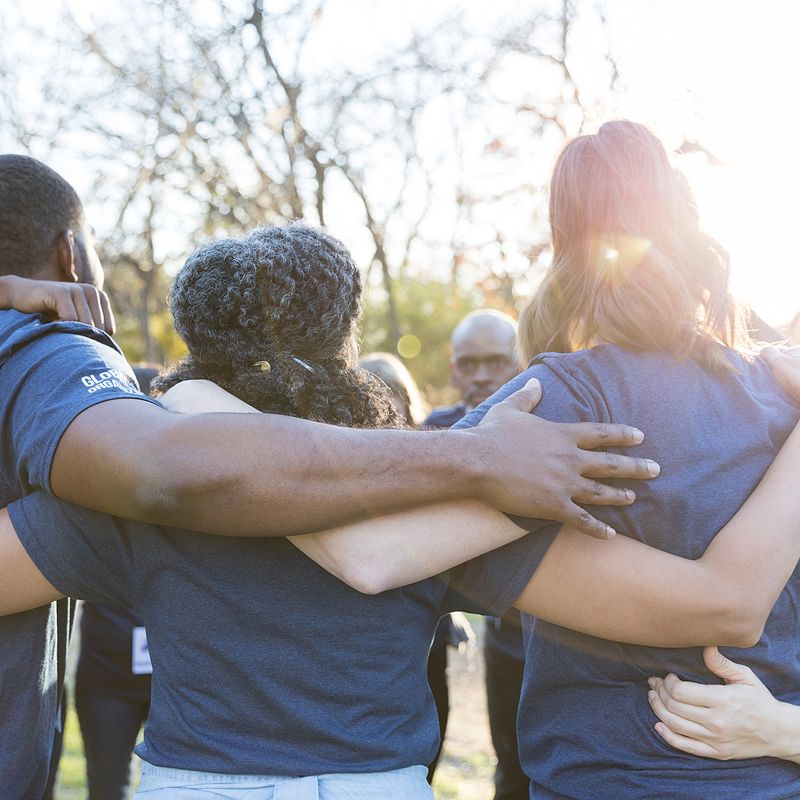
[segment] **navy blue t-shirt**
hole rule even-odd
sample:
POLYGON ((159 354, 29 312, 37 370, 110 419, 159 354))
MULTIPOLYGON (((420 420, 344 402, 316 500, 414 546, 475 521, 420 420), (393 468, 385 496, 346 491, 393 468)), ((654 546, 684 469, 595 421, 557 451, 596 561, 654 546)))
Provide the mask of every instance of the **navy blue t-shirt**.
MULTIPOLYGON (((694 362, 605 345, 571 354, 543 354, 531 367, 466 417, 456 428, 474 426, 493 405, 534 377, 542 382, 543 399, 533 413, 562 422, 591 421, 630 423, 645 432, 646 439, 636 453, 660 462, 662 470, 657 481, 636 483, 637 501, 631 507, 595 507, 594 513, 621 533, 685 558, 699 558, 715 534, 725 525, 752 492, 797 421, 799 411, 778 386, 767 366, 758 360, 751 363, 729 351, 738 372, 721 375, 710 374, 694 362)), ((539 800, 570 798, 585 800, 669 799, 694 800, 788 800, 800 796, 800 765, 768 758, 725 762, 697 758, 670 748, 653 730, 656 719, 647 701, 647 677, 672 671, 687 680, 719 683, 703 666, 701 648, 666 649, 628 645, 594 638, 525 616, 526 666, 518 723, 521 763, 532 781, 532 795, 539 800)), ((760 643, 746 650, 723 649, 732 659, 751 666, 778 699, 800 705, 800 573, 796 570, 771 612, 760 643)), ((540 562, 559 527, 541 520, 527 521, 540 562)))
POLYGON ((297 775, 391 770, 432 761, 439 739, 438 719, 426 677, 428 649, 439 616, 454 609, 501 614, 521 592, 532 570, 521 568, 531 548, 528 536, 508 546, 488 566, 480 558, 444 575, 374 596, 361 595, 323 570, 285 539, 229 538, 123 521, 76 507, 39 492, 8 507, 19 538, 42 573, 62 592, 98 602, 117 602, 133 607, 146 625, 153 672, 150 713, 139 755, 158 766, 220 773, 297 775))
MULTIPOLYGON (((93 405, 110 399, 135 397, 154 403, 140 394, 134 376, 114 342, 103 332, 79 323, 47 322, 40 316, 0 310, 0 425, 4 435, 0 441, 0 506, 38 489, 49 491, 49 477, 53 456, 64 431, 78 414, 93 405)), ((46 784, 64 669, 63 662, 72 616, 67 600, 0 620, 0 793, 5 800, 40 798, 46 784)))
POLYGON ((462 402, 453 406, 434 408, 423 422, 420 427, 424 429, 429 428, 436 428, 438 429, 449 428, 464 417, 466 409, 462 402))

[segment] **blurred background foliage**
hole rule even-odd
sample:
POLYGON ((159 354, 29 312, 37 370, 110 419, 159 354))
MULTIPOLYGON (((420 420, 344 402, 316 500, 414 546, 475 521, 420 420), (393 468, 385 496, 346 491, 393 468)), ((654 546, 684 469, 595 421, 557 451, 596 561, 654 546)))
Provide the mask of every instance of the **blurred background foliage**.
POLYGON ((445 4, 446 11, 373 36, 366 2, 362 31, 352 30, 353 8, 339 0, 144 0, 123 4, 67 0, 52 20, 5 5, 0 13, 5 45, 0 55, 0 136, 7 149, 28 152, 61 170, 83 195, 107 273, 107 287, 118 315, 120 343, 131 361, 172 362, 183 350, 170 324, 166 301, 171 278, 192 248, 210 237, 237 235, 256 225, 299 219, 326 226, 349 246, 364 271, 368 307, 363 324, 363 349, 397 352, 402 336, 413 346, 398 349, 422 387, 446 399, 448 338, 455 323, 472 308, 489 306, 515 313, 547 262, 544 189, 549 163, 538 157, 599 118, 619 76, 607 42, 602 2, 550 0, 510 5, 514 13, 494 13, 445 4), (570 50, 577 35, 584 53, 593 49, 592 69, 583 76, 573 74, 570 50))

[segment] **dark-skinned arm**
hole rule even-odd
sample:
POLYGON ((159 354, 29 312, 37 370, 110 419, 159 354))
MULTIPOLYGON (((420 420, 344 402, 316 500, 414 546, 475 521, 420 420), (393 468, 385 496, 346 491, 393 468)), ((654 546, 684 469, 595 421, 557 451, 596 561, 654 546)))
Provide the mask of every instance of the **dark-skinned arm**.
POLYGON ((109 300, 105 292, 89 284, 63 282, 29 279, 13 275, 0 276, 0 309, 15 309, 24 313, 37 313, 52 314, 63 321, 75 321, 94 326, 112 335, 115 330, 115 323, 109 300))
POLYGON ((59 498, 122 517, 219 534, 248 536, 297 534, 429 502, 474 497, 510 513, 559 520, 593 536, 606 536, 609 528, 574 503, 630 504, 633 493, 598 483, 598 479, 613 477, 649 478, 658 473, 654 462, 590 450, 596 447, 629 446, 640 443, 642 434, 624 425, 554 424, 528 414, 541 393, 535 381, 508 401, 497 405, 479 426, 471 430, 431 432, 353 430, 270 414, 176 414, 142 401, 115 399, 87 408, 72 421, 57 445, 50 476, 51 490, 59 498))

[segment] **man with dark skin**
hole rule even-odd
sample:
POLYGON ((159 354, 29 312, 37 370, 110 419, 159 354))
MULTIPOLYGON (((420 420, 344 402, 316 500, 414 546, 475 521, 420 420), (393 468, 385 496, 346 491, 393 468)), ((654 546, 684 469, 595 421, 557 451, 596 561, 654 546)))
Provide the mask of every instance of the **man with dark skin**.
MULTIPOLYGON (((126 361, 107 334, 89 326, 8 311, 0 312, 0 405, 4 434, 0 463, 0 503, 4 504, 37 489, 114 516, 232 536, 278 536, 306 532, 404 507, 463 497, 479 497, 506 512, 555 519, 596 536, 608 536, 609 529, 576 503, 629 504, 633 493, 597 483, 607 477, 652 478, 659 470, 653 462, 589 450, 595 447, 630 446, 641 442, 642 434, 624 425, 558 425, 536 418, 509 403, 496 407, 474 431, 421 433, 404 431, 345 429, 277 415, 212 414, 200 416, 172 414, 140 394, 126 361)), ((69 607, 53 605, 0 621, 0 703, 7 732, 0 734, 0 785, 9 800, 39 798, 44 788, 58 706, 70 616, 69 607)), ((86 283, 102 288, 102 272, 79 199, 62 177, 31 157, 0 155, 0 274, 65 284, 86 283)), ((89 289, 69 293, 78 318, 110 325, 102 296, 89 289)), ((536 385, 523 389, 527 411, 539 400, 536 385)), ((13 293, 24 296, 27 286, 11 278, 13 293)), ((42 308, 55 309, 58 303, 45 292, 42 308)))
MULTIPOLYGON (((430 427, 449 427, 496 392, 520 371, 517 349, 517 328, 515 320, 504 312, 483 308, 464 317, 452 331, 450 347, 450 373, 452 385, 459 391, 461 402, 453 406, 434 410, 423 424, 430 427)), ((487 617, 484 638, 485 680, 491 737, 497 757, 494 779, 496 800, 527 800, 529 782, 520 765, 516 732, 516 719, 524 669, 524 654, 520 616, 516 609, 511 609, 502 618, 487 617)), ((447 661, 446 641, 447 617, 440 622, 430 653, 428 674, 439 712, 443 739, 448 713, 449 699, 445 672, 447 661)))

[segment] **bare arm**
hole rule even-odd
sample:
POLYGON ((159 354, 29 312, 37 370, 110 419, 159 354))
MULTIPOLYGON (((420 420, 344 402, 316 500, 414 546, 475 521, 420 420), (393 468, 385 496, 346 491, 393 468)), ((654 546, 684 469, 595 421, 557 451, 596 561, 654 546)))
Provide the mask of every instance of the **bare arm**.
POLYGON ((0 616, 24 611, 45 605, 64 596, 50 584, 35 565, 20 542, 14 529, 6 509, 0 509, 0 588, 0 616))
POLYGON ((138 401, 113 400, 88 409, 74 420, 59 443, 51 475, 53 492, 66 500, 120 516, 215 533, 242 535, 281 535, 305 532, 406 507, 467 497, 479 497, 492 505, 514 513, 558 519, 594 535, 607 535, 608 529, 574 502, 629 504, 634 493, 597 483, 594 477, 654 477, 659 468, 650 461, 587 451, 585 447, 629 445, 641 441, 641 433, 624 425, 557 425, 526 413, 538 399, 540 388, 536 381, 493 409, 479 427, 465 431, 422 432, 390 430, 353 430, 268 414, 175 414, 138 401))
MULTIPOLYGON (((759 637, 768 614, 800 556, 800 496, 795 489, 797 466, 800 462, 800 429, 794 432, 747 503, 710 544, 703 557, 693 562, 619 535, 604 543, 565 529, 560 532, 515 604, 521 610, 559 625, 599 637, 645 645, 677 647, 701 645, 711 641, 738 646, 751 646, 759 637)), ((374 593, 419 580, 519 537, 525 533, 504 516, 482 504, 476 502, 434 505, 291 540, 313 560, 359 590, 374 593)))

